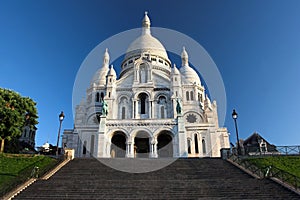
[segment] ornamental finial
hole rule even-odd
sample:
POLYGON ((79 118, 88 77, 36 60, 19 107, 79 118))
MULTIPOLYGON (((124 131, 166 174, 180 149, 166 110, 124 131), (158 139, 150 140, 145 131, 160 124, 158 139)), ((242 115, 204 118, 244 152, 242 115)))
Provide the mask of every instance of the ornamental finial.
POLYGON ((183 48, 181 55, 182 62, 182 66, 188 66, 188 55, 186 51, 184 45, 183 48))
POLYGON ((142 31, 143 36, 145 34, 150 34, 150 27, 151 23, 149 18, 147 14, 149 13, 146 11, 145 10, 145 15, 142 22, 143 32, 142 31))
POLYGON ((106 48, 105 51, 103 58, 103 66, 108 67, 109 66, 109 62, 110 58, 108 51, 108 48, 106 48))

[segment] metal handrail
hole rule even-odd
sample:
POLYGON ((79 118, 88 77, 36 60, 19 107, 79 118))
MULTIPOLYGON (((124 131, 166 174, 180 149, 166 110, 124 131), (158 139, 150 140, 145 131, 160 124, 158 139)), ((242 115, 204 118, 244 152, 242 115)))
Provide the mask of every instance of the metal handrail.
POLYGON ((256 152, 251 152, 247 154, 250 156, 266 156, 283 155, 300 155, 300 147, 299 145, 296 145, 292 146, 276 146, 274 150, 273 151, 269 151, 263 152, 258 149, 256 152))
POLYGON ((228 159, 232 161, 240 166, 245 169, 250 171, 253 174, 261 178, 264 178, 264 169, 262 169, 251 163, 245 160, 240 157, 233 154, 231 154, 228 159))
POLYGON ((300 146, 276 146, 276 150, 280 152, 281 154, 290 155, 294 155, 299 154, 300 156, 300 146))
POLYGON ((297 190, 299 190, 300 188, 300 177, 296 176, 285 171, 275 167, 276 166, 269 166, 270 170, 268 176, 269 177, 277 178, 278 179, 284 183, 288 184, 292 186, 297 190))
POLYGON ((278 168, 272 165, 265 166, 259 167, 244 159, 248 157, 240 157, 236 155, 232 154, 228 157, 228 159, 237 164, 243 168, 249 171, 257 176, 261 178, 276 178, 280 180, 282 182, 291 186, 296 190, 300 190, 300 177, 296 176, 278 168))

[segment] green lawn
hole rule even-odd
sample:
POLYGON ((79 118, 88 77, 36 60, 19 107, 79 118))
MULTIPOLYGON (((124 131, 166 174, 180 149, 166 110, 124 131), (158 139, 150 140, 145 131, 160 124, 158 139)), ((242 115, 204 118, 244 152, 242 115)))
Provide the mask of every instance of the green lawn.
POLYGON ((259 167, 271 166, 271 165, 276 167, 277 168, 287 172, 294 175, 298 177, 300 177, 300 156, 269 156, 271 157, 253 158, 249 158, 246 160, 258 166, 259 167))
POLYGON ((38 155, 33 155, 11 154, 0 154, 0 196, 2 195, 10 189, 18 184, 27 180, 31 175, 32 171, 35 166, 39 167, 39 174, 42 174, 50 169, 56 165, 58 161, 55 159, 49 157, 38 155))

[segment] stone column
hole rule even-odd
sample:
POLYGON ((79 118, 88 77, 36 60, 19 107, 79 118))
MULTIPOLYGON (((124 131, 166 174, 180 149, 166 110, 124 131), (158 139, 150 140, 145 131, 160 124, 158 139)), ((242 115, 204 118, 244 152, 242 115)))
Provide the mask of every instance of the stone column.
POLYGON ((138 100, 136 100, 135 103, 135 119, 139 118, 138 117, 138 100))
POLYGON ((155 108, 154 103, 155 105, 155 101, 152 101, 152 118, 156 117, 154 116, 155 110, 154 111, 155 108))
POLYGON ((153 146, 154 150, 154 153, 153 154, 156 159, 158 157, 157 146, 157 141, 156 141, 153 146))
POLYGON ((107 157, 106 153, 105 149, 106 151, 106 140, 105 136, 106 128, 106 116, 102 116, 104 115, 100 116, 100 122, 98 131, 97 138, 96 140, 98 144, 98 149, 94 151, 96 152, 97 150, 96 156, 99 157, 107 157))
POLYGON ((150 144, 150 157, 153 158, 157 158, 158 157, 157 150, 157 140, 155 139, 156 140, 152 140, 150 144))
POLYGON ((126 145, 126 157, 131 158, 132 156, 132 148, 131 150, 132 143, 131 142, 127 142, 126 145))
POLYGON ((129 145, 126 141, 125 146, 126 144, 125 151, 125 157, 128 157, 129 149, 128 147, 129 145))
POLYGON ((151 142, 149 142, 150 148, 150 159, 152 157, 153 153, 153 147, 151 142))
POLYGON ((175 98, 172 98, 171 102, 172 100, 173 113, 173 117, 176 118, 177 118, 177 114, 176 107, 175 98))
POLYGON ((150 119, 153 118, 153 109, 152 111, 153 105, 153 101, 148 101, 150 102, 150 106, 149 113, 150 111, 149 116, 150 119))
POLYGON ((186 132, 184 124, 184 120, 181 114, 178 114, 177 120, 178 122, 178 134, 177 134, 179 145, 178 144, 179 150, 179 155, 177 156, 182 157, 188 157, 187 146, 187 141, 186 132))
POLYGON ((135 119, 135 101, 136 100, 132 99, 132 118, 135 119))

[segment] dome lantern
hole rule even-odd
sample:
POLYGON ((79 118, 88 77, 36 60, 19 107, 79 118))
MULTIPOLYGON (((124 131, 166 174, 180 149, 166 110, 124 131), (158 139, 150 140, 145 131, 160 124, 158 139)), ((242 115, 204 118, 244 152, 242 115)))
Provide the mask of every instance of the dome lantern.
POLYGON ((150 29, 150 27, 151 23, 149 18, 147 14, 149 13, 146 11, 145 10, 145 15, 143 20, 142 23, 143 30, 143 34, 151 34, 150 29))
POLYGON ((107 67, 109 66, 109 62, 110 58, 108 51, 108 48, 106 48, 105 51, 103 58, 103 68, 104 66, 107 67))
POLYGON ((183 50, 181 54, 182 64, 182 66, 188 66, 188 55, 185 49, 185 47, 183 47, 183 50))

